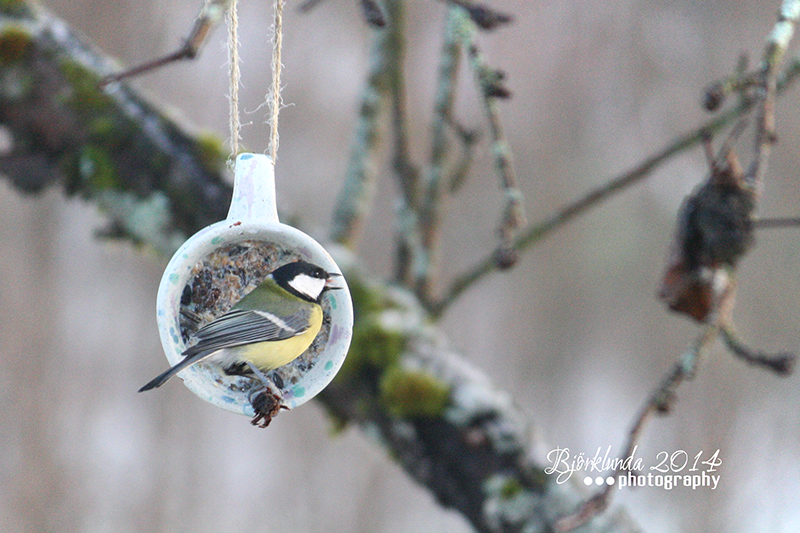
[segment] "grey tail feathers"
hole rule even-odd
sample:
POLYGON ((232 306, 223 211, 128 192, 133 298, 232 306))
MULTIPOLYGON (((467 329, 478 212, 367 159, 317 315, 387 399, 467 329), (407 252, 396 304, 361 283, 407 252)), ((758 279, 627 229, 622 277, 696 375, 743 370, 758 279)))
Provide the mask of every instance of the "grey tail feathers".
POLYGON ((198 357, 186 357, 180 362, 175 365, 149 382, 141 388, 137 392, 141 392, 153 389, 159 387, 180 371, 199 361, 203 357, 198 357))

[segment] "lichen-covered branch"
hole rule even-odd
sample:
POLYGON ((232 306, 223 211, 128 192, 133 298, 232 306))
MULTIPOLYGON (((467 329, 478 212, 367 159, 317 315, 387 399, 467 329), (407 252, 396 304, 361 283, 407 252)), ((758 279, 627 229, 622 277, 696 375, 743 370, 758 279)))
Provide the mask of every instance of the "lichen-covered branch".
POLYGON ((406 54, 405 16, 406 6, 403 0, 388 0, 383 3, 387 14, 387 30, 390 36, 389 43, 392 55, 388 58, 390 66, 389 83, 391 98, 391 128, 392 137, 391 166, 399 192, 396 210, 396 233, 395 280, 407 286, 412 286, 419 273, 426 270, 423 260, 422 242, 419 227, 420 181, 421 171, 411 158, 408 137, 409 133, 406 96, 405 58, 406 54))
POLYGON ((793 0, 784 0, 779 11, 778 20, 769 36, 768 41, 759 70, 757 78, 758 99, 762 101, 757 112, 758 120, 755 139, 754 157, 747 176, 753 188, 757 190, 761 188, 767 165, 770 149, 776 138, 775 129, 775 102, 777 95, 777 87, 778 69, 793 36, 800 14, 800 2, 793 0))
POLYGON ((212 135, 194 132, 170 119, 161 111, 122 85, 100 89, 97 82, 114 69, 113 63, 79 40, 64 23, 50 15, 37 5, 21 2, 5 2, 0 23, 0 59, 3 65, 0 81, 0 124, 10 137, 11 147, 0 159, 0 171, 21 190, 34 193, 56 182, 63 184, 65 192, 93 199, 109 218, 109 233, 145 243, 163 253, 174 250, 193 230, 225 217, 232 191, 222 180, 225 162, 220 142, 212 135))
MULTIPOLYGON (((476 76, 490 129, 491 149, 495 166, 505 198, 505 205, 497 231, 499 242, 494 258, 496 265, 503 270, 514 265, 517 257, 513 242, 518 230, 526 222, 522 194, 518 186, 512 151, 504 130, 500 115, 498 100, 511 97, 511 92, 505 85, 505 72, 490 67, 477 45, 475 36, 481 21, 487 21, 486 8, 468 4, 455 12, 461 16, 458 32, 462 47, 467 51, 468 61, 476 76)), ((483 26, 484 29, 493 28, 496 22, 483 26)), ((463 6, 465 2, 456 2, 463 6)), ((506 18, 503 23, 510 21, 506 18)))
POLYGON ((415 282, 416 292, 423 301, 429 301, 433 273, 436 269, 437 253, 442 214, 445 202, 442 193, 451 189, 445 189, 443 182, 447 172, 446 162, 449 151, 448 126, 453 123, 452 111, 455 98, 455 83, 459 68, 461 50, 457 37, 458 14, 455 7, 449 7, 448 11, 443 43, 441 47, 431 128, 432 132, 430 160, 422 178, 422 196, 419 208, 420 231, 422 244, 421 253, 425 255, 425 271, 420 274, 415 282))
POLYGON ((331 236, 332 240, 351 248, 355 246, 362 226, 371 206, 376 185, 377 162, 380 152, 387 115, 386 110, 390 100, 389 81, 390 57, 393 52, 389 46, 390 33, 382 28, 375 28, 372 33, 373 42, 371 47, 369 69, 362 95, 351 153, 343 185, 337 198, 332 224, 331 236))
MULTIPOLYGON (((355 424, 382 443, 410 476, 430 490, 441 505, 458 510, 481 532, 549 532, 553 520, 578 504, 580 494, 571 486, 557 484, 532 457, 532 428, 525 415, 507 394, 499 390, 479 371, 450 349, 440 330, 428 324, 428 315, 411 291, 378 283, 365 277, 354 265, 355 261, 341 256, 336 258, 348 279, 357 314, 352 345, 344 366, 333 382, 319 396, 340 425, 355 424)), ((596 518, 585 531, 637 531, 624 514, 619 512, 612 515, 596 518)))

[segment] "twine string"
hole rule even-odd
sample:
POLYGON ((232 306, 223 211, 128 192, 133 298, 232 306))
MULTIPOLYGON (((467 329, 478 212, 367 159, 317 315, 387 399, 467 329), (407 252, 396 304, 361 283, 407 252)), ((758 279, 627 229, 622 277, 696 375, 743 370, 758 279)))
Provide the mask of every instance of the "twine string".
MULTIPOLYGON (((229 91, 229 121, 231 153, 234 161, 239 152, 239 142, 241 138, 241 126, 239 108, 239 91, 241 80, 238 29, 237 0, 230 0, 228 18, 228 41, 230 86, 229 91)), ((274 29, 272 39, 272 46, 273 50, 271 64, 272 81, 270 90, 266 97, 269 113, 268 121, 270 128, 269 151, 274 164, 276 160, 279 141, 278 124, 278 117, 281 106, 281 91, 283 19, 284 0, 274 0, 274 29)))
POLYGON ((241 126, 239 110, 239 89, 241 81, 239 47, 237 6, 238 0, 230 0, 228 19, 228 34, 229 72, 230 81, 229 94, 229 118, 230 140, 232 159, 234 162, 239 152, 239 143, 241 132, 241 126))
POLYGON ((281 95, 280 97, 281 85, 282 61, 281 57, 283 33, 282 24, 284 0, 275 0, 274 5, 274 28, 272 44, 273 50, 271 66, 272 76, 272 83, 270 92, 267 97, 269 108, 270 117, 269 121, 270 127, 270 154, 274 163, 276 161, 277 151, 279 142, 278 123, 278 118, 281 106, 281 95))

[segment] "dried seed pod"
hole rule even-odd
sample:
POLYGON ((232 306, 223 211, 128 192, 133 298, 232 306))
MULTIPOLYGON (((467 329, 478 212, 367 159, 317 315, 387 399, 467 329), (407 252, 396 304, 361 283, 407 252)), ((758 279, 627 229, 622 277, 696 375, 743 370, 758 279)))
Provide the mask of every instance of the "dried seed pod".
POLYGON ((757 201, 756 193, 745 181, 743 172, 734 153, 728 152, 725 165, 720 167, 712 161, 711 174, 707 182, 686 199, 679 213, 675 239, 662 282, 659 295, 674 311, 683 313, 701 322, 705 322, 714 312, 728 313, 732 306, 735 285, 733 273, 738 262, 754 244, 752 215, 757 201))

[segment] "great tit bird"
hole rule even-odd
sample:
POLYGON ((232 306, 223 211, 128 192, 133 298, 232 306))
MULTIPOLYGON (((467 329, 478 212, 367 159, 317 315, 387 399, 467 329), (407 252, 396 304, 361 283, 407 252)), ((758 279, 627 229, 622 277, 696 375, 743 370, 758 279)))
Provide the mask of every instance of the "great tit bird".
POLYGON ((340 274, 327 272, 319 266, 303 261, 296 261, 279 267, 269 274, 264 281, 240 300, 228 311, 199 329, 194 336, 198 342, 183 352, 184 359, 142 387, 139 392, 149 390, 160 386, 183 369, 202 361, 219 365, 227 374, 241 374, 251 368, 254 373, 267 372, 289 363, 301 355, 310 345, 322 326, 323 314, 320 302, 325 291, 343 288, 332 284, 340 274))

